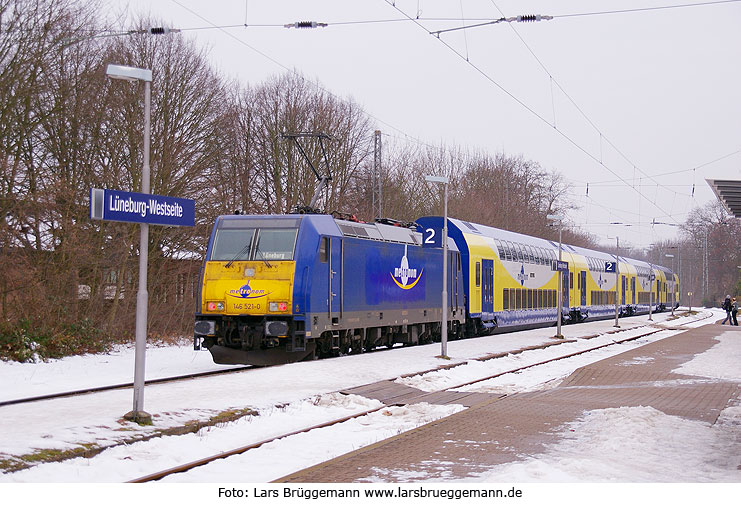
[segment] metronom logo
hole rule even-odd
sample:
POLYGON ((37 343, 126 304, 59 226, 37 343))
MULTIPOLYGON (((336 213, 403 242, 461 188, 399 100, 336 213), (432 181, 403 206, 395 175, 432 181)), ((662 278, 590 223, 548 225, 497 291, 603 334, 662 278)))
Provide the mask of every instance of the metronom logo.
POLYGON ((391 273, 392 278, 398 287, 404 290, 410 290, 416 285, 421 278, 424 268, 420 272, 415 268, 410 268, 407 256, 408 246, 405 244, 405 250, 400 262, 400 266, 395 268, 393 273, 391 273))

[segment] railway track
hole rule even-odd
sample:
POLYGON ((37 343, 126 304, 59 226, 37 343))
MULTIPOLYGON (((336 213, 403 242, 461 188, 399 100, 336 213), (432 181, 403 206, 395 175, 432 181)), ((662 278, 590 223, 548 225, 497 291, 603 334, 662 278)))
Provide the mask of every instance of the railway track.
MULTIPOLYGON (((45 400, 57 399, 78 396, 88 394, 129 388, 133 388, 133 382, 94 387, 92 387, 76 390, 35 396, 23 398, 0 401, 0 407, 23 404, 45 400)), ((197 378, 224 375, 255 368, 252 366, 245 366, 243 367, 237 367, 224 370, 209 371, 149 380, 145 381, 145 385, 163 384, 197 378)))
MULTIPOLYGON (((140 483, 156 481, 171 475, 188 471, 222 459, 241 454, 275 441, 299 434, 336 425, 371 414, 386 408, 390 405, 409 404, 414 403, 415 396, 400 402, 384 403, 381 407, 361 412, 276 436, 265 440, 247 445, 154 473, 129 481, 129 483, 140 483)), ((446 392, 490 380, 503 375, 516 373, 543 365, 596 351, 608 347, 630 342, 660 332, 668 330, 684 330, 686 325, 711 318, 713 313, 709 313, 684 323, 680 327, 657 324, 649 325, 645 332, 622 339, 614 339, 609 343, 599 345, 508 370, 445 388, 436 392, 422 392, 418 397, 418 402, 423 402, 422 397, 428 397, 432 394, 446 392)), ((449 369, 463 365, 466 363, 449 366, 444 366, 436 369, 404 375, 401 377, 409 377, 424 374, 442 369, 449 369)), ((607 332, 606 334, 615 334, 633 329, 618 329, 607 332)), ((484 361, 499 358, 499 356, 489 356, 475 360, 484 361)), ((574 342, 574 339, 555 343, 574 342)), ((598 337, 594 335, 587 338, 598 337)), ((508 396, 505 394, 498 397, 508 396)), ((385 380, 391 382, 395 380, 385 380)))

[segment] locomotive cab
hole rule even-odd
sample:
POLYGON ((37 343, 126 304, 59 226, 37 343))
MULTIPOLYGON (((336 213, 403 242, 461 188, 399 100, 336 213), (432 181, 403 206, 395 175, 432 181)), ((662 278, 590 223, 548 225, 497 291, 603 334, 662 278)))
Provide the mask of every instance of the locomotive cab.
POLYGON ((285 347, 285 340, 295 332, 297 326, 292 314, 296 243, 299 230, 300 216, 276 217, 220 216, 212 233, 202 271, 199 302, 194 329, 194 347, 199 350, 202 345, 209 349, 218 363, 234 363, 231 359, 235 351, 249 352, 251 363, 267 365, 276 362, 270 351, 285 347))

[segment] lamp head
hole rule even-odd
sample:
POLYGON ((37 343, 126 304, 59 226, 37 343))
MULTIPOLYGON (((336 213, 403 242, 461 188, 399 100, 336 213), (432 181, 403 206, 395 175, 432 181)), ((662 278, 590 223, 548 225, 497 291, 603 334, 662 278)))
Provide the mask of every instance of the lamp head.
POLYGON ((118 65, 112 64, 108 64, 106 71, 106 75, 111 78, 124 80, 132 82, 139 80, 148 82, 152 82, 152 71, 149 69, 143 69, 132 67, 118 65))

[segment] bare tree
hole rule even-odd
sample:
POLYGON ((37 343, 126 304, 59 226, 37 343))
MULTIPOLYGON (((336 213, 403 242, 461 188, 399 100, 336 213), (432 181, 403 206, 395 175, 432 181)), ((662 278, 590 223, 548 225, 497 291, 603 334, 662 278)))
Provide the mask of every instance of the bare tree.
POLYGON ((684 292, 692 291, 698 303, 704 295, 703 304, 708 305, 719 304, 724 297, 734 291, 739 278, 739 271, 738 267, 741 263, 741 252, 738 247, 741 234, 741 220, 734 218, 719 201, 715 200, 691 211, 686 221, 681 227, 683 237, 679 253, 683 259, 684 292))
POLYGON ((251 109, 249 126, 250 140, 250 159, 257 191, 253 196, 254 207, 269 213, 289 212, 298 205, 308 205, 317 186, 317 179, 310 165, 322 176, 327 175, 327 165, 333 178, 323 201, 323 207, 329 211, 341 209, 346 206, 346 198, 354 177, 359 174, 362 163, 371 153, 370 146, 371 132, 369 120, 358 106, 351 101, 341 101, 293 72, 273 79, 249 90, 251 109), (311 133, 328 135, 332 139, 305 137, 298 139, 308 159, 304 158, 297 146, 282 134, 311 133))
POLYGON ((59 317, 77 309, 58 302, 63 299, 77 301, 76 270, 67 270, 75 241, 58 232, 63 228, 72 232, 72 226, 63 227, 62 222, 75 223, 76 190, 82 186, 80 165, 84 163, 86 120, 71 110, 80 108, 84 92, 74 86, 82 84, 74 79, 82 74, 81 67, 89 66, 90 60, 80 48, 89 41, 95 27, 93 3, 81 4, 69 1, 33 0, 0 1, 0 89, 3 99, 0 104, 0 211, 3 217, 0 232, 0 248, 13 251, 17 263, 25 267, 18 278, 11 272, 0 272, 3 312, 8 313, 11 302, 13 313, 28 317, 34 312, 44 291, 51 295, 51 314, 59 317))

